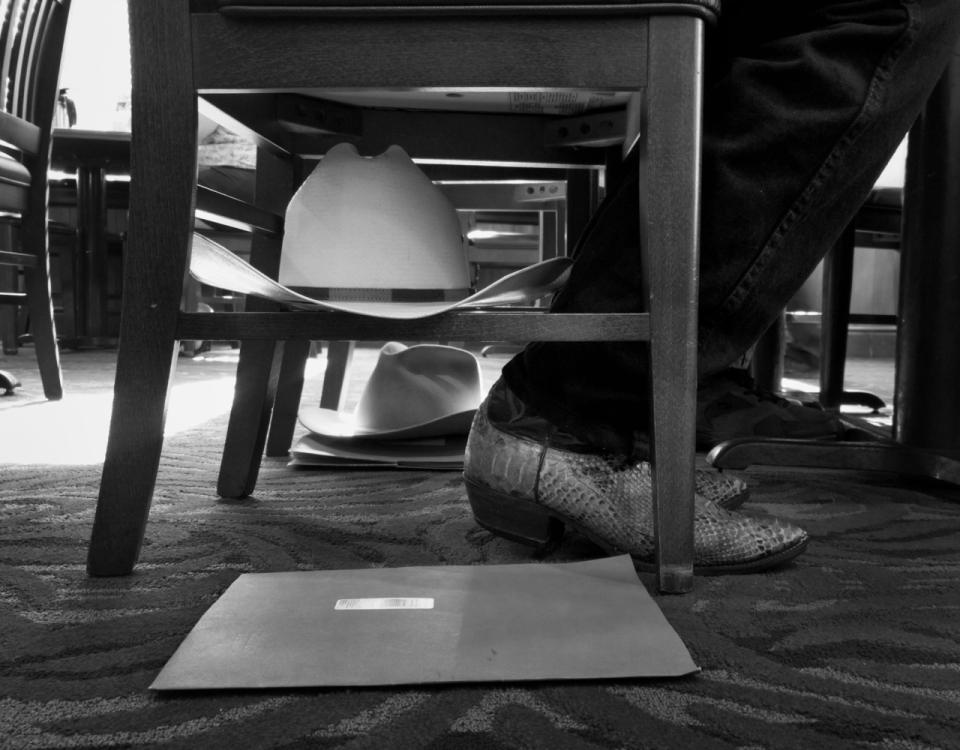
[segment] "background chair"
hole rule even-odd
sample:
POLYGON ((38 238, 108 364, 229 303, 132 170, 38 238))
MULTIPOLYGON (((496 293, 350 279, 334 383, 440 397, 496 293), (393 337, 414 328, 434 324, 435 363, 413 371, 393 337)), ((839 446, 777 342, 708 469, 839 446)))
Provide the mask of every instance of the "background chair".
MULTIPOLYGON (((698 242, 701 73, 705 27, 718 10, 710 1, 554 4, 331 5, 314 1, 139 0, 130 4, 133 65, 133 164, 122 323, 111 425, 87 566, 93 575, 126 574, 134 567, 145 528, 162 446, 164 408, 178 339, 242 340, 240 359, 218 486, 221 496, 241 498, 254 490, 282 358, 313 340, 649 340, 653 369, 652 406, 659 586, 666 591, 686 591, 692 585, 697 246, 698 242), (652 291, 650 312, 625 315, 547 315, 540 311, 460 311, 416 321, 386 321, 334 313, 284 311, 249 297, 245 313, 181 314, 179 304, 189 255, 195 191, 197 96, 206 110, 234 132, 248 132, 259 144, 256 197, 262 208, 279 212, 306 173, 305 159, 322 155, 335 142, 353 138, 374 154, 397 142, 415 158, 441 162, 575 167, 605 159, 608 150, 582 148, 585 135, 602 145, 616 116, 628 122, 617 157, 635 146, 642 157, 641 231, 646 281, 652 291), (623 92, 622 100, 600 98, 599 113, 585 117, 458 111, 471 93, 516 91, 515 110, 566 91, 623 92), (425 112, 331 101, 343 89, 430 92, 446 101, 444 109, 425 112)), ((277 273, 279 239, 256 233, 250 261, 266 273, 277 273)))
POLYGON ((877 396, 868 392, 846 390, 844 386, 849 326, 853 323, 873 323, 896 324, 896 315, 872 315, 851 313, 855 248, 859 247, 900 250, 903 213, 903 189, 896 187, 874 188, 867 201, 824 260, 823 278, 821 340, 820 403, 824 408, 838 410, 844 405, 859 405, 875 410, 885 408, 885 402, 877 396))
MULTIPOLYGON (((844 386, 849 326, 856 323, 895 325, 898 318, 893 314, 852 313, 851 309, 854 281, 854 264, 856 248, 900 251, 903 207, 903 189, 899 187, 876 187, 872 193, 823 260, 821 283, 821 310, 819 330, 819 356, 816 363, 819 368, 820 390, 816 401, 824 408, 838 411, 844 405, 862 406, 877 411, 887 406, 881 398, 869 392, 846 390, 844 386)), ((782 392, 787 343, 788 313, 778 318, 757 342, 750 363, 751 373, 759 386, 773 393, 782 392)))
POLYGON ((0 293, 0 304, 28 307, 32 335, 45 395, 49 400, 62 397, 62 381, 50 290, 47 197, 47 174, 50 160, 51 134, 57 97, 60 61, 70 0, 9 0, 0 5, 0 66, 0 223, 0 266, 22 269, 22 289, 17 274, 7 280, 16 282, 0 293))
MULTIPOLYGON (((52 166, 58 176, 50 182, 51 213, 56 220, 49 223, 51 238, 51 272, 58 338, 61 348, 116 347, 118 338, 122 284, 122 271, 129 202, 130 136, 129 131, 99 131, 71 128, 58 128, 53 131, 52 166)), ((278 232, 283 219, 259 210, 251 204, 241 180, 209 186, 201 178, 196 199, 197 228, 242 253, 248 253, 249 238, 253 225, 266 232, 278 232)), ((199 295, 199 284, 187 284, 184 291, 186 309, 195 310, 199 295)), ((191 355, 201 342, 183 341, 180 347, 191 355)))

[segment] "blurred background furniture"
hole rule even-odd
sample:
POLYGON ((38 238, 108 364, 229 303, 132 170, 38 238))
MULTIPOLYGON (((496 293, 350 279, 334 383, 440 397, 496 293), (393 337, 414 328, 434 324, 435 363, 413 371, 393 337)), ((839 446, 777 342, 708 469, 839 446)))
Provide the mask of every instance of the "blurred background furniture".
POLYGON ((122 214, 126 211, 130 154, 130 132, 58 128, 54 130, 51 168, 60 174, 51 185, 51 210, 57 213, 60 226, 72 227, 71 244, 59 245, 55 276, 62 298, 57 308, 61 318, 59 329, 61 348, 116 346, 119 326, 121 283, 125 222, 122 214))
MULTIPOLYGON (((115 347, 118 343, 123 266, 129 199, 130 148, 131 133, 116 131, 58 128, 53 133, 51 168, 57 176, 50 185, 50 204, 58 219, 54 226, 65 239, 52 245, 54 297, 61 348, 115 347)), ((236 249, 242 254, 254 227, 267 232, 280 232, 281 217, 256 209, 240 185, 233 185, 240 195, 230 195, 206 185, 198 185, 196 204, 197 228, 236 249)), ((204 300, 229 305, 231 301, 218 298, 214 289, 205 298, 199 284, 186 284, 184 302, 193 311, 204 300)), ((188 354, 194 354, 194 342, 183 342, 188 354)))
MULTIPOLYGON (((878 185, 791 304, 805 309, 788 309, 756 343, 750 365, 751 373, 759 386, 768 391, 808 400, 814 398, 824 408, 838 411, 844 406, 860 406, 876 412, 888 406, 883 399, 871 392, 845 389, 845 367, 848 350, 848 339, 852 326, 867 326, 876 331, 895 333, 897 318, 895 310, 875 312, 854 312, 855 259, 864 260, 863 251, 900 252, 903 197, 903 186, 878 185), (818 372, 820 386, 818 394, 803 394, 785 389, 782 381, 792 367, 818 372), (812 301, 807 291, 813 283, 819 283, 817 299, 812 301)), ((887 290, 876 288, 895 284, 896 274, 885 273, 884 285, 879 283, 876 275, 867 277, 867 290, 883 304, 896 304, 896 294, 891 299, 882 293, 887 290)), ((887 341, 866 341, 866 347, 887 348, 887 341)), ((890 265, 874 263, 874 270, 887 271, 890 265)))
MULTIPOLYGON (((0 270, 16 269, 18 273, 4 273, 7 284, 0 293, 0 305, 25 306, 29 312, 29 327, 42 379, 44 393, 49 400, 62 397, 62 382, 49 277, 47 185, 51 146, 51 135, 58 92, 58 76, 70 0, 13 0, 2 5, 3 16, 0 22, 0 189, 0 270)), ((9 316, 4 313, 2 330, 5 339, 18 333, 9 316)), ((17 341, 4 340, 5 348, 14 349, 17 341)))
MULTIPOLYGON (((687 591, 692 583, 697 234, 698 230, 701 73, 704 30, 719 8, 710 1, 518 5, 514 4, 335 6, 322 2, 248 2, 141 0, 130 4, 133 60, 133 167, 121 334, 111 428, 88 559, 91 575, 129 574, 139 554, 161 451, 164 410, 176 342, 182 339, 242 340, 235 395, 217 489, 223 497, 243 497, 254 490, 285 343, 318 340, 650 340, 653 367, 653 431, 657 465, 655 489, 660 588, 667 591, 687 591), (285 312, 248 297, 245 313, 180 313, 178 309, 190 247, 196 174, 197 94, 206 110, 232 131, 249 135, 258 145, 256 199, 263 209, 280 212, 306 171, 305 159, 320 156, 335 142, 354 139, 373 154, 396 142, 422 162, 578 167, 604 164, 615 142, 617 159, 636 146, 644 173, 642 234, 648 284, 657 291, 649 315, 546 315, 541 311, 452 312, 426 320, 388 321, 334 313, 285 312), (426 111, 331 101, 346 88, 433 95, 443 106, 426 111), (540 107, 569 92, 595 92, 583 114, 547 115, 540 107), (508 100, 507 112, 470 111, 470 95, 493 93, 508 100), (627 122, 624 138, 609 135, 616 121, 627 122), (584 148, 586 140, 605 147, 584 148)), ((277 272, 279 240, 256 232, 250 261, 269 275, 277 272)))
POLYGON ((896 325, 897 314, 853 313, 851 309, 854 275, 855 252, 857 248, 900 251, 903 210, 903 189, 895 187, 876 187, 867 201, 824 259, 822 283, 822 311, 820 331, 820 382, 819 403, 826 409, 839 410, 844 406, 862 406, 875 411, 883 409, 887 403, 871 392, 846 390, 845 385, 845 365, 848 349, 848 339, 851 325, 861 324, 878 325, 896 325))

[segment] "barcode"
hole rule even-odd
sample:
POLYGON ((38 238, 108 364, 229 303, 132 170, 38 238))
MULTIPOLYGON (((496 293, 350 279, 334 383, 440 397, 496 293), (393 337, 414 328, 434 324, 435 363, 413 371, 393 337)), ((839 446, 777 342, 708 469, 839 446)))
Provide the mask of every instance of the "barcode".
POLYGON ((391 609, 434 609, 434 599, 421 597, 396 597, 394 598, 370 598, 338 599, 335 605, 335 610, 368 610, 391 609))

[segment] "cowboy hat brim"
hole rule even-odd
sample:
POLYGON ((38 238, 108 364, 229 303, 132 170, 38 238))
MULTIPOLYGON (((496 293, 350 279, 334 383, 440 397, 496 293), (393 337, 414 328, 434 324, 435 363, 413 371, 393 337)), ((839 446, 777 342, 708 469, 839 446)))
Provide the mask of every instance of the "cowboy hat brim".
POLYGON ((300 423, 311 433, 324 438, 341 440, 348 439, 418 439, 451 435, 466 435, 469 431, 476 409, 470 409, 425 422, 400 428, 384 429, 366 428, 355 424, 350 415, 333 410, 318 407, 306 406, 301 409, 298 416, 300 423))
POLYGON ((454 436, 441 439, 397 441, 347 441, 323 438, 316 435, 304 435, 291 447, 290 456, 295 465, 343 467, 350 466, 376 466, 402 468, 462 469, 467 436, 454 436))
POLYGON ((494 306, 532 302, 558 289, 566 281, 572 261, 567 258, 553 258, 521 269, 505 276, 481 290, 459 301, 415 302, 330 301, 318 300, 297 292, 268 277, 226 248, 199 234, 194 234, 189 273, 201 282, 218 288, 265 298, 283 304, 305 309, 322 309, 359 314, 371 317, 398 319, 414 319, 432 316, 460 307, 494 306))

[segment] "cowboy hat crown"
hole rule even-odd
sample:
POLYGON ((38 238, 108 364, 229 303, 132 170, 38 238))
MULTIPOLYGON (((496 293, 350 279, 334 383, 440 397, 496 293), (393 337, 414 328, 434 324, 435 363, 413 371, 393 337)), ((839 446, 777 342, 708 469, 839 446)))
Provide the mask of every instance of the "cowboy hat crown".
POLYGON ((333 146, 294 195, 287 209, 278 281, 301 293, 320 299, 359 301, 425 302, 463 299, 470 294, 470 273, 460 225, 454 206, 399 146, 393 145, 376 157, 362 157, 351 143, 343 143, 333 146))

